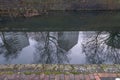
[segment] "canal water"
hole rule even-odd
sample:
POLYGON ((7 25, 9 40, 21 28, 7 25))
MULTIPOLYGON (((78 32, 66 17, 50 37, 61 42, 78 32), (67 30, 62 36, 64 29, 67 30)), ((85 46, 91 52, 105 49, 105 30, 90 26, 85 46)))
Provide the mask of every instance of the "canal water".
POLYGON ((75 12, 71 11, 53 11, 41 16, 36 16, 27 18, 23 17, 16 18, 0 17, 0 64, 30 64, 34 63, 53 64, 116 64, 120 64, 120 35, 119 30, 120 22, 120 12, 118 11, 79 11, 75 12), (5 32, 8 31, 10 32, 5 32))
POLYGON ((120 12, 118 11, 75 11, 77 12, 69 11, 52 11, 47 14, 40 16, 36 16, 27 18, 23 17, 19 18, 12 18, 10 17, 9 19, 5 17, 0 17, 0 26, 1 30, 14 31, 16 30, 21 31, 23 30, 28 31, 64 31, 62 30, 67 31, 74 31, 72 30, 77 31, 90 30, 94 31, 99 30, 119 30, 120 22, 119 23, 120 19, 120 12))
POLYGON ((111 31, 78 31, 65 31, 59 32, 61 31, 55 32, 51 32, 45 31, 47 32, 1 32, 0 39, 0 64, 30 64, 34 63, 53 64, 109 64, 120 63, 120 33, 116 31, 115 32, 111 31))

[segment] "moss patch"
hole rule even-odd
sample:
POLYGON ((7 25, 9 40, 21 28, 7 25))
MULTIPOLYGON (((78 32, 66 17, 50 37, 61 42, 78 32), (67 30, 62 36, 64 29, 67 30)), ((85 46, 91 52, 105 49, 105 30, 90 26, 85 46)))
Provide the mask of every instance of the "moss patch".
POLYGON ((42 72, 34 72, 34 74, 38 75, 42 74, 42 72))
POLYGON ((74 75, 81 74, 80 72, 79 72, 69 72, 72 74, 76 74, 74 75))
POLYGON ((49 75, 53 72, 47 71, 45 72, 44 73, 44 74, 49 75))
POLYGON ((0 75, 6 74, 9 75, 15 74, 15 73, 11 71, 6 71, 8 72, 0 72, 0 75))
POLYGON ((33 73, 29 72, 24 72, 25 75, 31 75, 33 73))

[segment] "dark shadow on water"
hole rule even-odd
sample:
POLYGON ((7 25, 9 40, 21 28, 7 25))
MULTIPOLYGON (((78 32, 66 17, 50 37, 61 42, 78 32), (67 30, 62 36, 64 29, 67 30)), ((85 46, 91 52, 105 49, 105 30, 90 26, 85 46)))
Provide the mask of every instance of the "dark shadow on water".
POLYGON ((120 12, 112 11, 79 11, 75 12, 71 11, 52 11, 48 13, 50 14, 39 16, 37 16, 25 18, 24 17, 18 18, 10 18, 9 20, 5 18, 0 17, 0 30, 3 31, 31 31, 32 33, 33 29, 35 31, 66 31, 96 31, 100 30, 103 31, 107 31, 111 30, 114 31, 118 31, 120 28, 120 22, 119 24, 120 18, 120 12))

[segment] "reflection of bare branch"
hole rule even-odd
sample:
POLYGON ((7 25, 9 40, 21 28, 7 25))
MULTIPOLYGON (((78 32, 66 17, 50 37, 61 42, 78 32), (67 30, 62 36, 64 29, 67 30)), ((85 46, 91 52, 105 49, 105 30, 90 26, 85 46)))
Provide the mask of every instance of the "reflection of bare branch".
MULTIPOLYGON (((37 57, 39 58, 34 57, 39 60, 36 61, 42 63, 63 63, 67 61, 68 61, 67 55, 65 50, 61 49, 58 45, 56 37, 50 35, 50 32, 45 32, 46 36, 44 36, 45 38, 43 45, 44 44, 41 48, 41 46, 38 46, 36 49, 37 52, 34 53, 38 54, 37 57)), ((37 44, 39 45, 42 43, 37 44)))
POLYGON ((56 37, 52 36, 48 36, 51 38, 57 40, 56 37))
MULTIPOLYGON (((107 41, 114 38, 115 37, 112 37, 108 36, 109 37, 105 36, 103 38, 102 34, 103 36, 102 32, 98 32, 100 33, 97 33, 93 35, 91 41, 89 38, 87 42, 86 40, 86 43, 82 44, 83 49, 83 53, 85 53, 89 62, 92 63, 103 63, 103 62, 108 60, 111 61, 112 59, 112 62, 116 63, 120 63, 120 50, 114 47, 115 46, 110 46, 106 44, 106 40, 107 41)), ((117 35, 116 36, 119 34, 115 32, 116 33, 112 32, 115 34, 109 33, 111 35, 115 35, 113 36, 117 35)), ((112 43, 114 43, 113 40, 112 43)), ((105 34, 107 35, 107 33, 105 34)))
POLYGON ((41 31, 42 36, 44 39, 45 41, 45 38, 42 32, 41 31))
MULTIPOLYGON (((3 46, 2 47, 0 47, 1 49, 0 50, 2 50, 2 53, 6 59, 7 61, 11 59, 17 58, 19 53, 20 53, 20 49, 19 50, 17 48, 15 48, 16 46, 15 44, 19 44, 16 39, 10 37, 10 38, 6 38, 7 35, 5 33, 7 32, 1 32, 1 36, 0 36, 2 40, 3 46), (13 44, 11 45, 11 44, 13 44), (13 39, 14 39, 14 40, 13 39), (13 46, 14 45, 14 46, 13 46)), ((16 35, 8 34, 12 36, 15 36, 16 35)), ((20 45, 17 45, 20 46, 20 45)), ((9 36, 8 37, 9 37, 9 36)))
POLYGON ((49 39, 49 41, 53 42, 56 47, 63 52, 67 52, 66 51, 58 46, 53 40, 49 39))

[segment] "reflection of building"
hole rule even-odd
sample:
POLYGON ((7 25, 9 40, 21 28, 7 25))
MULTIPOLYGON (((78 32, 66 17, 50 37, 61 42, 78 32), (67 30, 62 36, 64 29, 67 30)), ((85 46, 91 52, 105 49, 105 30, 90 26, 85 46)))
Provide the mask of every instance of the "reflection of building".
POLYGON ((22 32, 5 32, 1 34, 3 35, 2 36, 4 44, 6 44, 6 46, 9 50, 11 52, 15 52, 20 50, 29 45, 29 43, 28 38, 26 33, 22 32))
POLYGON ((78 40, 78 38, 79 32, 74 32, 70 31, 72 32, 50 32, 49 36, 50 34, 50 39, 51 37, 54 41, 56 43, 60 46, 59 47, 67 51, 77 44, 78 40), (57 39, 57 43, 56 41, 57 39))
POLYGON ((77 44, 78 40, 78 38, 79 32, 61 32, 59 33, 58 34, 58 42, 59 46, 67 51, 77 44))
POLYGON ((54 49, 56 49, 56 45, 57 45, 61 48, 67 51, 77 44, 78 40, 78 38, 79 32, 75 32, 77 31, 73 32, 75 31, 71 32, 73 31, 69 32, 48 32, 36 33, 32 34, 35 35, 31 37, 33 38, 38 42, 39 42, 42 47, 43 45, 43 49, 46 42, 47 43, 47 40, 50 40, 48 42, 50 42, 49 46, 50 45, 52 45, 52 48, 54 45, 54 49))

